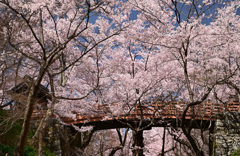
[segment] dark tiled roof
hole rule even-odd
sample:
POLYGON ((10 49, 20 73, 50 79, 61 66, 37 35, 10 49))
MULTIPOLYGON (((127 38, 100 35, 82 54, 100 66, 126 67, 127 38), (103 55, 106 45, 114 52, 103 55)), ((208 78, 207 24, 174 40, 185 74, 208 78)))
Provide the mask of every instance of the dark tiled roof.
MULTIPOLYGON (((12 88, 8 93, 13 94, 20 94, 25 95, 27 96, 29 92, 30 87, 30 83, 28 82, 21 82, 21 83, 12 88)), ((49 89, 46 87, 42 85, 40 85, 37 95, 37 98, 46 98, 47 101, 47 99, 52 100, 51 95, 49 93, 49 89)))

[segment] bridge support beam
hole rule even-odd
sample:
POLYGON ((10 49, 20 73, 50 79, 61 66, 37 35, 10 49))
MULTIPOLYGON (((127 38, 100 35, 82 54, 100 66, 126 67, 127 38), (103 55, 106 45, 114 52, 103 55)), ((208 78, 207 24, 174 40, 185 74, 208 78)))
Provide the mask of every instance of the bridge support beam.
POLYGON ((143 139, 143 131, 132 131, 133 138, 133 142, 132 146, 133 148, 132 153, 133 151, 133 156, 144 156, 143 151, 144 144, 143 141, 144 137, 143 139))
POLYGON ((209 156, 213 156, 214 154, 214 146, 213 148, 214 144, 214 138, 213 137, 215 125, 214 124, 210 127, 209 132, 209 156))

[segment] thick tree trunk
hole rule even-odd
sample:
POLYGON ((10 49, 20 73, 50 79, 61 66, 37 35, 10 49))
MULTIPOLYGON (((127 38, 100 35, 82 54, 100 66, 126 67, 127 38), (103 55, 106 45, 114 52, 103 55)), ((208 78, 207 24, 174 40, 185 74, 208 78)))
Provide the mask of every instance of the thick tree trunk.
POLYGON ((133 151, 133 156, 144 156, 143 151, 144 144, 143 141, 144 137, 143 139, 143 131, 133 131, 133 143, 132 147, 133 145, 133 149, 132 153, 133 151))
POLYGON ((166 127, 164 127, 163 135, 162 142, 162 152, 161 156, 164 156, 165 150, 164 152, 165 146, 165 131, 166 127))
POLYGON ((30 94, 27 101, 27 106, 24 116, 24 121, 21 133, 19 142, 17 147, 15 153, 16 156, 24 156, 24 148, 26 144, 27 140, 28 132, 29 132, 31 116, 33 111, 34 105, 34 97, 36 97, 36 89, 34 86, 32 87, 31 88, 29 95, 30 94))
MULTIPOLYGON (((37 95, 37 93, 44 75, 45 73, 44 69, 45 68, 40 69, 39 76, 35 82, 33 80, 31 85, 27 101, 27 106, 24 115, 24 120, 21 133, 19 142, 18 143, 17 147, 15 151, 15 156, 24 156, 24 149, 27 142, 28 133, 30 128, 30 125, 31 117, 34 107, 36 101, 35 98, 37 95)), ((42 66, 44 67, 44 65, 42 66)))

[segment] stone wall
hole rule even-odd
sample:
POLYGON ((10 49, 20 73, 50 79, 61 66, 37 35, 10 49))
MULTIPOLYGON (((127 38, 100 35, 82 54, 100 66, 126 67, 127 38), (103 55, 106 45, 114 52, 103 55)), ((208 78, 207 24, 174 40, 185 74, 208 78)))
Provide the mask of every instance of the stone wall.
POLYGON ((59 129, 60 125, 56 120, 55 122, 54 120, 48 125, 45 135, 46 137, 44 139, 47 144, 47 147, 57 156, 62 156, 62 153, 61 144, 59 132, 60 128, 59 129))
POLYGON ((240 148, 240 113, 236 112, 232 113, 227 112, 229 113, 218 114, 217 119, 215 125, 215 129, 214 154, 216 156, 228 156, 230 155, 238 149, 240 148))
MULTIPOLYGON (((43 140, 44 142, 44 146, 46 146, 51 152, 55 154, 55 156, 62 156, 61 142, 60 133, 59 134, 60 128, 60 124, 55 120, 50 120, 47 124, 47 125, 44 131, 44 136, 43 140)), ((31 124, 31 129, 34 131, 36 131, 40 122, 40 120, 34 120, 31 124)))

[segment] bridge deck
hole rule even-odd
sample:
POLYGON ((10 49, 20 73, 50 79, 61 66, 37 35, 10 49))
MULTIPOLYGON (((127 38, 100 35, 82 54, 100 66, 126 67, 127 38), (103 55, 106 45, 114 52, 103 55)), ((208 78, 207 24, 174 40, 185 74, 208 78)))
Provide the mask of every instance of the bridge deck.
MULTIPOLYGON (((118 107, 118 104, 106 105, 100 105, 96 108, 99 113, 91 114, 84 113, 86 114, 75 113, 77 117, 73 119, 65 117, 60 117, 62 121, 68 124, 84 124, 91 125, 91 123, 104 122, 112 122, 117 120, 122 121, 131 121, 141 119, 147 120, 149 121, 154 118, 156 121, 164 119, 166 120, 173 119, 181 119, 183 111, 187 103, 181 102, 158 102, 154 103, 148 103, 141 107, 137 106, 129 112, 124 114, 116 115, 112 115, 111 108, 114 107, 118 107)), ((218 113, 229 112, 240 112, 240 103, 234 102, 236 103, 229 103, 225 105, 221 104, 204 103, 189 109, 186 116, 186 119, 191 119, 193 116, 193 111, 195 120, 211 121, 215 121, 215 118, 218 113)), ((32 119, 38 119, 42 118, 46 114, 46 110, 35 110, 32 115, 32 119)))

